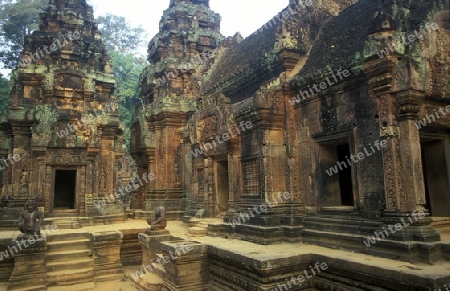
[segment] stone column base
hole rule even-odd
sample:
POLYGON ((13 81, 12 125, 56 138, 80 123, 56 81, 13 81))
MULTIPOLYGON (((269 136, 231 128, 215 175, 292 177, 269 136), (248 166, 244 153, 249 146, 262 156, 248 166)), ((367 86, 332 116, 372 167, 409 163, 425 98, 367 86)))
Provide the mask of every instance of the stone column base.
POLYGON ((410 213, 406 212, 402 212, 384 211, 384 226, 380 233, 384 233, 387 239, 402 241, 432 242, 436 242, 441 240, 439 233, 432 227, 430 225, 432 221, 427 210, 422 210, 420 211, 415 211, 410 213))

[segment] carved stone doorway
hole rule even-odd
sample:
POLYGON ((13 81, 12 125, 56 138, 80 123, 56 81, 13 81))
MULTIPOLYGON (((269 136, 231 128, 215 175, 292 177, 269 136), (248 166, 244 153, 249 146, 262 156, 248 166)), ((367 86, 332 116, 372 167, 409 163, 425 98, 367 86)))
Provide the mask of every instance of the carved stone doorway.
POLYGON ((319 153, 320 174, 321 179, 319 185, 321 185, 321 198, 320 205, 323 207, 330 207, 343 206, 354 207, 354 191, 353 187, 354 181, 353 169, 352 165, 346 162, 351 153, 350 146, 348 140, 339 140, 325 143, 320 145, 319 153), (333 167, 334 171, 331 170, 333 167))
POLYGON ((54 187, 54 198, 53 209, 56 210, 71 209, 75 209, 76 194, 76 190, 77 170, 55 170, 54 187))
POLYGON ((422 160, 426 198, 427 200, 427 206, 432 216, 441 217, 446 217, 450 216, 450 186, 449 165, 450 163, 447 157, 450 155, 446 149, 446 144, 445 140, 422 140, 421 145, 422 160))
POLYGON ((228 160, 224 160, 222 161, 218 161, 215 163, 216 167, 215 172, 216 182, 215 180, 216 190, 216 201, 217 205, 216 210, 217 212, 222 213, 229 211, 229 181, 228 164, 228 160))

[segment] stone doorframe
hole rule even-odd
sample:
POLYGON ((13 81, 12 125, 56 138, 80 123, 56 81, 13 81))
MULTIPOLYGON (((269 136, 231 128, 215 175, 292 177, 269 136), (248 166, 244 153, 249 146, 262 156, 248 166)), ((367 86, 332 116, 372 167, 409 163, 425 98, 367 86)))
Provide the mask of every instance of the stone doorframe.
POLYGON ((57 170, 71 170, 76 171, 75 192, 74 197, 75 201, 74 202, 74 206, 73 210, 75 210, 79 211, 79 195, 81 175, 80 174, 83 167, 79 166, 55 166, 51 167, 48 168, 51 168, 51 174, 49 202, 50 207, 49 210, 50 215, 54 212, 55 200, 56 175, 57 170))

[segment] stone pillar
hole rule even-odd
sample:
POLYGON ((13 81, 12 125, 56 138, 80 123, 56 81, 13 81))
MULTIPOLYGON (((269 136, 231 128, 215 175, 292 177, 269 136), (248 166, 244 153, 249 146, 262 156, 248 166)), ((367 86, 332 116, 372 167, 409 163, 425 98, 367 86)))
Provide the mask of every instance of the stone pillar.
POLYGON ((380 140, 385 141, 387 146, 381 149, 382 157, 386 203, 383 220, 385 229, 401 224, 401 230, 391 233, 388 238, 399 241, 420 241, 431 242, 440 240, 439 233, 430 226, 431 220, 427 211, 424 207, 424 190, 420 148, 420 141, 418 130, 413 126, 413 122, 417 117, 420 101, 424 98, 424 93, 412 90, 399 91, 396 96, 390 90, 391 86, 385 85, 389 82, 393 82, 392 77, 394 62, 387 57, 382 61, 365 64, 365 71, 369 79, 371 96, 377 99, 379 115, 380 140), (386 75, 382 78, 378 78, 382 73, 386 75), (384 71, 378 69, 383 67, 384 71))
MULTIPOLYGON (((238 154, 234 154, 239 147, 239 143, 232 141, 233 153, 228 154, 228 161, 229 183, 229 209, 224 217, 224 222, 229 222, 238 216, 237 212, 238 204, 240 196, 240 193, 242 193, 241 185, 242 185, 240 161, 240 157, 238 154)), ((239 139, 236 141, 240 141, 239 139)))
POLYGON ((90 233, 94 263, 94 277, 96 281, 101 281, 120 280, 125 276, 120 258, 120 251, 123 235, 120 231, 109 231, 111 232, 94 233, 90 233))
POLYGON ((419 105, 421 100, 425 97, 423 93, 411 90, 408 90, 397 93, 397 98, 399 106, 399 112, 397 117, 400 134, 399 144, 400 148, 402 167, 405 174, 404 181, 407 201, 406 206, 409 211, 418 210, 424 210, 424 205, 426 205, 425 188, 424 184, 419 131, 414 125, 414 122, 418 119, 419 105))
POLYGON ((168 290, 188 290, 205 291, 209 290, 210 270, 207 251, 207 246, 199 243, 187 241, 172 241, 161 243, 161 248, 164 256, 163 257, 164 266, 166 271, 164 278, 164 287, 168 290))
POLYGON ((86 216, 86 189, 87 171, 86 166, 80 166, 79 168, 77 180, 78 185, 77 190, 78 188, 78 194, 77 192, 78 197, 76 197, 77 206, 76 207, 80 216, 86 216))
POLYGON ((401 231, 395 232, 392 236, 393 239, 404 241, 422 241, 427 242, 440 241, 440 236, 438 232, 429 225, 432 221, 429 217, 429 211, 423 206, 426 204, 424 180, 423 176, 419 132, 413 122, 417 120, 420 101, 424 98, 424 94, 417 91, 408 90, 397 93, 397 128, 387 126, 384 120, 381 124, 381 136, 388 139, 388 149, 383 151, 383 157, 387 198, 389 202, 384 214, 386 227, 400 223, 403 227, 401 231), (393 196, 393 185, 397 185, 397 196, 393 196))
POLYGON ((89 157, 87 158, 86 175, 86 194, 91 194, 91 196, 94 192, 94 186, 93 179, 94 181, 93 170, 93 163, 94 157, 89 157))
POLYGON ((160 243, 162 242, 171 240, 172 238, 168 230, 160 230, 158 231, 154 231, 143 233, 139 233, 138 236, 139 242, 141 246, 143 254, 142 264, 145 266, 149 265, 156 260, 158 253, 161 253, 160 248, 160 243))
MULTIPOLYGON (((147 154, 148 163, 147 172, 149 173, 156 173, 155 156, 155 150, 154 148, 150 148, 146 150, 147 154)), ((140 203, 142 203, 146 200, 151 198, 148 196, 149 191, 156 189, 156 179, 155 179, 151 181, 150 180, 148 186, 146 187, 147 191, 146 190, 145 195, 143 201, 140 203)))
POLYGON ((22 235, 22 234, 17 237, 12 246, 8 248, 10 252, 14 257, 14 269, 9 280, 8 286, 8 290, 46 290, 46 273, 45 262, 46 240, 45 236, 22 235))
POLYGON ((37 158, 38 164, 38 179, 39 179, 37 183, 37 197, 42 197, 40 198, 44 199, 45 183, 45 176, 46 164, 46 160, 45 156, 43 157, 39 157, 37 158))

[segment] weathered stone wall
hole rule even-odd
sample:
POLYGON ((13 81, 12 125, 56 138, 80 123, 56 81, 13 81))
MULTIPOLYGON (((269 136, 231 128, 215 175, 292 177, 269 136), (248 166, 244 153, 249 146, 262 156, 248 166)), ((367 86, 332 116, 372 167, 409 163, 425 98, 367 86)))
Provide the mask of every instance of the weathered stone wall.
POLYGON ((2 130, 11 137, 2 144, 2 156, 16 155, 19 159, 3 172, 4 187, 2 195, 16 199, 23 198, 42 199, 46 215, 53 213, 54 208, 62 206, 54 202, 58 196, 55 189, 58 182, 57 171, 68 170, 75 171, 74 185, 70 186, 73 196, 63 208, 72 209, 72 215, 86 216, 86 201, 92 201, 85 195, 99 197, 114 193, 116 184, 116 159, 120 159, 123 152, 123 130, 118 118, 117 101, 114 95, 114 79, 110 61, 93 16, 93 9, 83 0, 79 0, 66 4, 60 1, 50 1, 48 8, 41 15, 40 29, 31 35, 26 37, 19 67, 13 71, 11 79, 12 85, 8 115, 2 124, 2 130))

